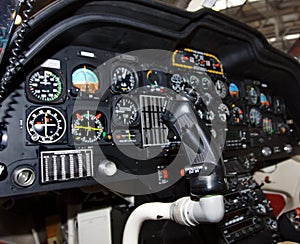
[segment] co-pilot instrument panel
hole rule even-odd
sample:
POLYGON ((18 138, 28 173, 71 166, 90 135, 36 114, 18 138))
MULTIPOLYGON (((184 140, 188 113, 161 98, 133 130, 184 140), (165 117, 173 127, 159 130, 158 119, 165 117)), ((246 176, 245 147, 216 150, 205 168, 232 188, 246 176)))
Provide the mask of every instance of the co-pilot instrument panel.
POLYGON ((167 101, 179 96, 191 103, 197 115, 205 124, 212 138, 216 140, 222 150, 225 161, 242 157, 244 162, 241 167, 245 170, 253 169, 257 160, 263 160, 287 157, 293 150, 293 142, 296 138, 295 126, 287 111, 284 99, 273 95, 271 84, 266 80, 258 80, 248 79, 238 80, 227 76, 221 60, 213 54, 186 48, 155 54, 161 62, 157 62, 140 52, 124 54, 113 53, 108 51, 77 46, 68 46, 40 64, 35 66, 28 72, 21 85, 6 101, 2 109, 2 121, 1 164, 4 168, 1 183, 11 187, 1 187, 1 195, 9 195, 92 184, 95 177, 118 177, 119 171, 136 174, 156 173, 156 184, 168 186, 173 176, 167 174, 165 168, 176 157, 180 143, 180 138, 162 122, 161 114, 167 101), (16 155, 12 161, 10 154, 16 155))

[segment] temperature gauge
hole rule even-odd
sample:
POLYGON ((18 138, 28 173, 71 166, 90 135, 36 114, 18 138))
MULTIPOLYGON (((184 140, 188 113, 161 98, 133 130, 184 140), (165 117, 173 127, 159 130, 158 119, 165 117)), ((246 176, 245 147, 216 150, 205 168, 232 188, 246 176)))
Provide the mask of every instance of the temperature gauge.
POLYGON ((33 110, 28 116, 26 124, 28 133, 30 138, 33 142, 38 142, 47 144, 57 142, 62 138, 65 133, 66 129, 66 122, 64 117, 62 113, 58 110, 54 108, 50 107, 40 107, 33 110))

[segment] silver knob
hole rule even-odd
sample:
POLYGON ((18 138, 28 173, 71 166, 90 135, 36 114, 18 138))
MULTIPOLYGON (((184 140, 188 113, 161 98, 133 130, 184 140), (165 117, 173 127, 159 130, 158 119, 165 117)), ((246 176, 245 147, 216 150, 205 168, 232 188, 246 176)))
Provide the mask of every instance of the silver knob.
POLYGON ((272 150, 268 147, 264 147, 261 151, 262 155, 266 157, 271 156, 272 152, 272 150))
POLYGON ((23 187, 27 187, 31 186, 34 182, 36 178, 35 173, 32 168, 27 167, 23 167, 25 168, 20 168, 15 170, 13 174, 13 179, 14 183, 18 185, 19 186, 23 187))
POLYGON ((291 153, 293 149, 292 145, 288 144, 287 143, 284 147, 284 151, 287 153, 291 153))
POLYGON ((98 169, 99 169, 99 172, 105 174, 107 176, 111 176, 115 175, 117 171, 117 167, 115 163, 111 161, 107 160, 105 160, 101 162, 98 169))

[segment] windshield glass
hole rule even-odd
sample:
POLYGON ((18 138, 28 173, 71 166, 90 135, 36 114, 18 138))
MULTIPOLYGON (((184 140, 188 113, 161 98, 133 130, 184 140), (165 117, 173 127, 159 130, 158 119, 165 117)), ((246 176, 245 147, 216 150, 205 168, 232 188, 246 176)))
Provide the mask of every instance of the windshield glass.
POLYGON ((11 32, 13 24, 19 8, 20 4, 18 0, 1 0, 0 5, 0 17, 1 15, 0 22, 0 63, 2 62, 1 61, 11 35, 11 32))

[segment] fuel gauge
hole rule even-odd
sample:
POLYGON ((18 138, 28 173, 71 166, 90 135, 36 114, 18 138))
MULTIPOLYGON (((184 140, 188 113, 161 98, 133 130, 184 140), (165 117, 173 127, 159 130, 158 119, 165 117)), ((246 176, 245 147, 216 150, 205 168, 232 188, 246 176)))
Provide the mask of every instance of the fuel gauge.
POLYGON ((148 70, 146 74, 146 79, 148 83, 151 87, 155 87, 160 85, 162 81, 162 78, 160 72, 159 72, 155 70, 148 70))

